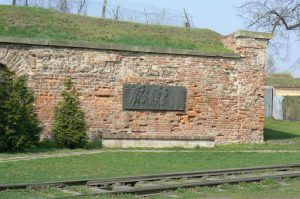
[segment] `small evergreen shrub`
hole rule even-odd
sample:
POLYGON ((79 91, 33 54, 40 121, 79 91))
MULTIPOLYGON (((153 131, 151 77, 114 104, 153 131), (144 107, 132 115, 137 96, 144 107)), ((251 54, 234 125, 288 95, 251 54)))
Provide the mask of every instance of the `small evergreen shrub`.
POLYGON ((0 69, 0 112, 0 151, 6 151, 7 146, 6 139, 7 141, 5 129, 6 127, 6 123, 7 109, 5 105, 9 98, 9 92, 11 89, 11 80, 9 79, 10 75, 8 72, 2 69, 0 69))
POLYGON ((38 143, 37 147, 40 149, 55 149, 62 148, 53 140, 45 139, 47 140, 43 140, 38 143))
POLYGON ((90 141, 92 142, 88 142, 82 147, 85 149, 98 149, 102 148, 102 142, 100 141, 90 141))
POLYGON ((62 95, 62 101, 58 103, 58 105, 55 110, 55 115, 53 128, 54 136, 54 140, 60 145, 68 148, 72 148, 83 147, 87 141, 87 137, 86 130, 87 130, 84 113, 80 110, 79 105, 79 100, 77 94, 76 96, 76 91, 71 81, 72 80, 68 80, 64 83, 65 88, 61 95, 62 95))
POLYGON ((37 144, 39 140, 39 136, 42 129, 40 126, 37 115, 34 111, 34 97, 32 92, 27 89, 26 82, 27 80, 25 76, 17 77, 12 73, 4 69, 0 69, 0 80, 1 78, 0 87, 0 151, 21 151, 29 148, 37 144))

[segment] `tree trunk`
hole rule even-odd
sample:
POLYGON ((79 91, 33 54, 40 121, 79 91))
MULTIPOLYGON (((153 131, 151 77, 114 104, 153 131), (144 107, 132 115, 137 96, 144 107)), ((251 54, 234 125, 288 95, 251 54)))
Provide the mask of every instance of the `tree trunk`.
POLYGON ((102 14, 102 18, 105 18, 106 16, 106 12, 107 0, 103 0, 102 14))
POLYGON ((16 0, 13 0, 12 3, 13 6, 17 5, 16 4, 16 0))
POLYGON ((183 8, 186 20, 185 25, 186 28, 189 29, 191 27, 189 19, 186 11, 185 8, 183 8))

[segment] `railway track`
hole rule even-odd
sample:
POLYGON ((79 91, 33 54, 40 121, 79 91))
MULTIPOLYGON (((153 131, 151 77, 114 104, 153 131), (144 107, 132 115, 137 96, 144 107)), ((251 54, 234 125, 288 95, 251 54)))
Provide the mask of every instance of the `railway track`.
POLYGON ((273 165, 260 167, 227 169, 223 170, 215 170, 194 172, 176 173, 154 175, 125 177, 93 180, 78 180, 68 181, 50 182, 26 184, 20 184, 0 185, 0 191, 23 189, 39 190, 51 188, 57 188, 65 193, 69 193, 71 197, 80 196, 84 196, 87 194, 67 190, 73 186, 78 186, 83 187, 93 193, 88 195, 90 196, 104 194, 126 194, 145 195, 157 193, 168 190, 175 190, 179 188, 188 188, 200 186, 214 186, 227 183, 231 184, 243 182, 256 182, 265 179, 272 179, 293 178, 300 177, 300 164, 292 164, 288 165, 273 165))

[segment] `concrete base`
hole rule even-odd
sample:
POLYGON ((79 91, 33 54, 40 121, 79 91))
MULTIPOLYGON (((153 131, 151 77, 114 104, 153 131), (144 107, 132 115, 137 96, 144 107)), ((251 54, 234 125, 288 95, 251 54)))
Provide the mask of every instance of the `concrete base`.
POLYGON ((140 137, 132 136, 104 136, 102 139, 102 143, 103 147, 108 148, 169 148, 176 147, 185 148, 206 147, 211 148, 215 146, 215 143, 213 138, 201 138, 195 139, 195 137, 166 137, 168 136, 160 137, 152 137, 138 136, 140 137))

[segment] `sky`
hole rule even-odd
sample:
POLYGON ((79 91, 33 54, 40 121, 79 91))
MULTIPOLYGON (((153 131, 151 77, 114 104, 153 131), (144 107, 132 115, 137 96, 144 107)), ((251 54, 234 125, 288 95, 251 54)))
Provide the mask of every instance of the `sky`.
MULTIPOLYGON (((183 15, 183 8, 185 8, 192 18, 193 26, 200 28, 207 28, 215 31, 223 35, 226 35, 242 29, 245 29, 246 25, 240 17, 237 7, 243 4, 246 0, 175 0, 108 0, 108 6, 113 6, 120 5, 120 7, 130 12, 136 10, 143 11, 145 7, 149 9, 152 5, 156 8, 164 8, 169 12, 179 15, 183 15)), ((277 72, 290 72, 295 76, 300 77, 300 68, 290 68, 300 56, 300 38, 294 34, 290 34, 291 41, 290 45, 290 49, 287 53, 283 48, 279 55, 275 57, 275 67, 277 68, 277 72)), ((101 13, 101 4, 103 0, 90 0, 88 15, 99 17, 101 13)), ((0 0, 0 3, 10 4, 12 0, 0 0)), ((35 0, 38 1, 46 1, 40 0, 35 0)), ((74 1, 76 0, 69 0, 74 1)))
POLYGON ((176 11, 181 12, 184 7, 192 16, 193 22, 197 27, 202 28, 207 28, 218 32, 224 34, 229 34, 233 32, 242 27, 242 20, 236 16, 238 14, 235 8, 235 6, 241 5, 244 0, 184 0, 186 1, 178 0, 136 0, 136 2, 143 4, 150 4, 155 5, 161 7, 169 8, 176 11))

